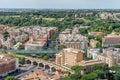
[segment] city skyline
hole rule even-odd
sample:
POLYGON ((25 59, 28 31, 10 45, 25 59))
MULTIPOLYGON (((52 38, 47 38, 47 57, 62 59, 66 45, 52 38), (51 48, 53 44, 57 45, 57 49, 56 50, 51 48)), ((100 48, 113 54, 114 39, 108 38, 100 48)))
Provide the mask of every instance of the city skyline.
POLYGON ((60 1, 52 0, 51 1, 45 0, 44 1, 38 0, 33 0, 35 1, 31 0, 13 0, 11 1, 7 0, 1 0, 0 3, 1 3, 0 8, 29 8, 44 9, 120 9, 119 2, 120 2, 119 0, 113 1, 115 0, 103 0, 105 1, 97 0, 93 1, 95 0, 78 0, 80 1, 76 0, 70 0, 72 1, 66 0, 58 0, 60 1))

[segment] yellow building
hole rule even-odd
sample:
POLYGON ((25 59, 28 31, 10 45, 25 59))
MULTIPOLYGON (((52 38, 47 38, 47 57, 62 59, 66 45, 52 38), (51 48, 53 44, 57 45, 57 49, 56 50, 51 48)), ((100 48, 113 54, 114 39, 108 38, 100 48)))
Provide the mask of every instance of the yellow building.
POLYGON ((78 62, 82 61, 83 59, 83 52, 80 50, 75 49, 71 48, 66 48, 68 49, 65 49, 56 54, 56 63, 57 65, 70 67, 78 64, 78 62))
POLYGON ((117 60, 117 57, 116 57, 110 53, 103 53, 99 55, 98 54, 98 59, 102 61, 104 62, 102 63, 108 64, 109 67, 115 66, 117 63, 116 64, 117 60))

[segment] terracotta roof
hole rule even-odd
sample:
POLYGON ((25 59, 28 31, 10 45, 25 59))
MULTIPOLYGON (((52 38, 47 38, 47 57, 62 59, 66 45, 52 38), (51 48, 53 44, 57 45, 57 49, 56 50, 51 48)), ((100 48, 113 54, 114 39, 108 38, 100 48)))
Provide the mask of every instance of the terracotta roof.
POLYGON ((37 71, 31 74, 25 76, 24 80, 28 80, 32 79, 37 80, 41 79, 42 80, 48 79, 48 75, 44 72, 39 70, 40 71, 37 71))
POLYGON ((83 66, 88 66, 96 64, 99 64, 104 63, 102 61, 98 60, 92 60, 88 61, 82 61, 77 64, 83 66))

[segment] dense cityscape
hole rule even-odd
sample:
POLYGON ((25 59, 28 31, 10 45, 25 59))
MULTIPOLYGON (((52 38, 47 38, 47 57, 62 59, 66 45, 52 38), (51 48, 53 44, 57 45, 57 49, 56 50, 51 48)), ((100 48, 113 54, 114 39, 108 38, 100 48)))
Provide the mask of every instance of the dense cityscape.
POLYGON ((120 80, 120 24, 120 10, 113 10, 91 9, 75 10, 71 9, 65 10, 53 10, 49 9, 45 10, 31 9, 25 10, 27 9, 1 9, 0 12, 0 80, 120 80))

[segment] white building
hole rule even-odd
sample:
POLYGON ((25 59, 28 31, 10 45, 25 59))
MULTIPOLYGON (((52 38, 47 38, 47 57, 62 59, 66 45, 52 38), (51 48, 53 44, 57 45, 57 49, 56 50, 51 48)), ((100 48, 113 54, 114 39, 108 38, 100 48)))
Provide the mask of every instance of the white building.
POLYGON ((98 59, 98 54, 100 54, 100 49, 88 49, 87 52, 87 57, 94 59, 98 59))

